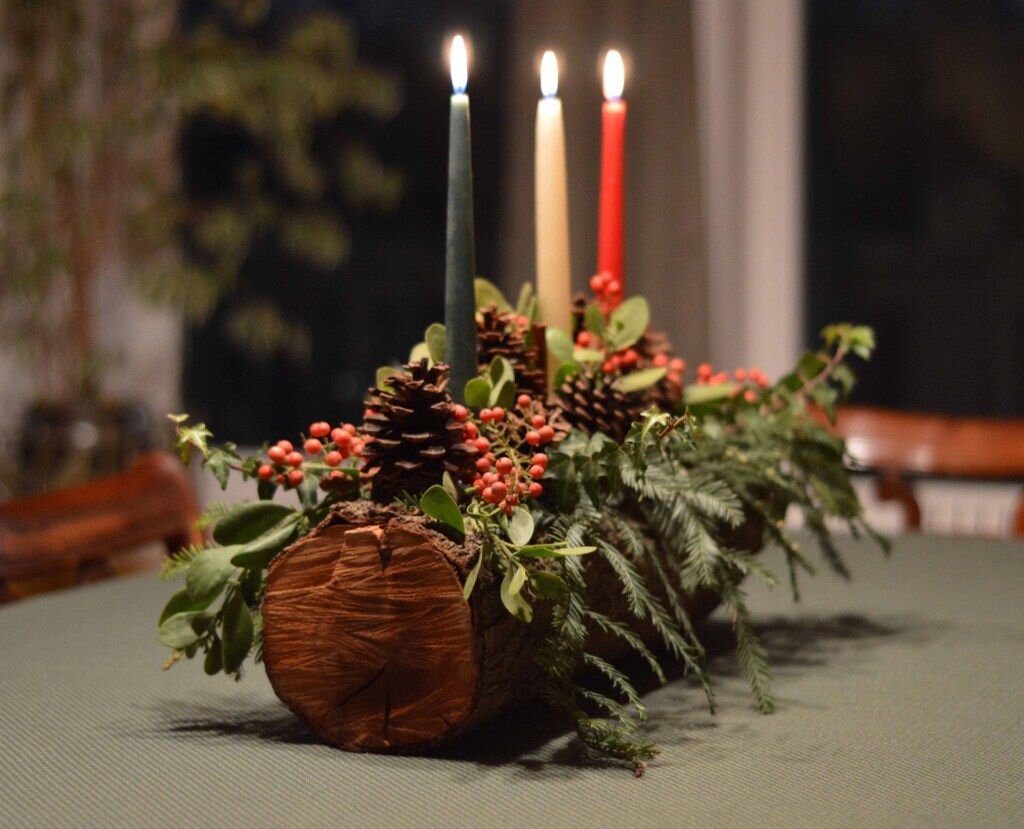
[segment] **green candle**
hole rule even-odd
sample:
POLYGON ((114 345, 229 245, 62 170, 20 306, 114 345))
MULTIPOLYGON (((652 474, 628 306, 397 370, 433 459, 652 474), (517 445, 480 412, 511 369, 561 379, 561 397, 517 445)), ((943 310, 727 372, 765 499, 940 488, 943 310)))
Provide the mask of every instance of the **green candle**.
POLYGON ((475 264, 471 148, 469 99, 465 92, 467 81, 467 58, 465 44, 461 36, 455 36, 451 49, 451 69, 453 88, 450 113, 446 261, 446 289, 445 312, 446 338, 445 358, 450 367, 449 389, 455 400, 463 400, 465 384, 477 374, 477 338, 475 318, 475 264))

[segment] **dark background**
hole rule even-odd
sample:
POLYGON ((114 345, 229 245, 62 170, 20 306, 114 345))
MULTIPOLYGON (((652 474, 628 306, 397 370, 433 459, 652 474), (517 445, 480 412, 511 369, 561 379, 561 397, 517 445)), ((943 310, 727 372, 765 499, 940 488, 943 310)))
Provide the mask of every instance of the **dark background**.
MULTIPOLYGON (((407 185, 401 202, 393 214, 347 214, 353 241, 352 257, 334 274, 312 272, 278 260, 272 249, 255 250, 244 268, 240 283, 255 286, 308 324, 313 336, 311 363, 299 366, 282 357, 259 363, 224 338, 222 321, 230 298, 206 324, 189 330, 184 381, 187 410, 206 420, 216 434, 231 434, 236 441, 257 444, 271 436, 290 434, 310 421, 361 418, 363 396, 378 366, 405 358, 428 324, 443 318, 443 298, 448 106, 451 84, 445 46, 456 31, 465 33, 472 44, 471 75, 477 269, 480 274, 494 273, 503 145, 505 38, 508 2, 366 0, 362 2, 277 2, 271 25, 286 26, 290 16, 310 9, 335 8, 357 28, 362 60, 399 76, 406 101, 397 119, 383 126, 344 118, 331 128, 339 134, 356 133, 369 140, 382 158, 402 171, 407 185)), ((230 137, 195 124, 185 135, 183 156, 187 181, 210 187, 232 154, 246 150, 230 137)), ((321 139, 329 149, 331 135, 321 139)))
POLYGON ((825 0, 807 3, 807 340, 828 321, 847 318, 875 326, 882 358, 858 370, 862 378, 856 397, 861 402, 901 408, 984 415, 1024 415, 1024 4, 1018 0, 825 0))

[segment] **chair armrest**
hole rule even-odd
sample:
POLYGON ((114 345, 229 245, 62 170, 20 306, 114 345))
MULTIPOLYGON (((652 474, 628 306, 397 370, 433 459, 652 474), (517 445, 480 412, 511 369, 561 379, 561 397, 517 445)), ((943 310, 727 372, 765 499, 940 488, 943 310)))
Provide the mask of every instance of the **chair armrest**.
POLYGON ((195 526, 198 510, 189 476, 178 459, 166 452, 152 452, 142 455, 128 470, 77 486, 0 504, 0 581, 44 576, 58 570, 78 567, 104 559, 112 554, 153 541, 163 541, 172 549, 202 540, 195 526))

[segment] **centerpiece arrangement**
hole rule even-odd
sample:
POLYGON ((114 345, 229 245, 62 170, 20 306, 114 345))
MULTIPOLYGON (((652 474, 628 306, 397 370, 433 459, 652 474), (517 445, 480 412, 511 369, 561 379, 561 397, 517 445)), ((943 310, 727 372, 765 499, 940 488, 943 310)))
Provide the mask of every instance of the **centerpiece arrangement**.
MULTIPOLYGON (((381 368, 367 396, 362 424, 313 422, 297 442, 282 439, 245 458, 231 442, 213 446, 208 428, 174 415, 183 459, 196 455, 224 486, 233 473, 255 483, 257 499, 240 505, 212 505, 201 520, 211 539, 168 560, 164 575, 185 577, 160 616, 159 639, 173 651, 166 665, 201 655, 206 673, 240 676, 247 657, 263 663, 276 693, 325 740, 352 751, 421 751, 450 741, 505 707, 540 697, 565 714, 586 746, 642 769, 657 749, 637 730, 647 711, 620 658, 632 652, 664 683, 666 660, 677 660, 700 682, 714 711, 715 698, 695 624, 720 603, 729 609, 739 661, 760 711, 773 710, 769 669, 746 607, 742 581, 748 575, 776 583, 756 555, 767 541, 783 547, 795 596, 798 573, 815 569, 783 524, 788 508, 800 510, 829 567, 846 576, 826 520, 835 517, 884 544, 866 524, 844 465, 845 446, 822 422, 854 384, 846 356, 869 357, 874 339, 868 328, 843 324, 824 329, 822 346, 773 384, 756 367, 724 372, 702 363, 691 376, 664 336, 650 330, 648 305, 642 297, 622 298, 621 152, 607 152, 609 208, 602 208, 602 271, 591 280, 592 302, 569 295, 567 232, 538 232, 538 289, 526 284, 513 306, 492 283, 474 278, 468 105, 464 53, 459 40, 454 48, 446 320, 430 326, 405 365, 381 368)), ((565 229, 564 157, 543 163, 550 176, 561 166, 562 184, 538 181, 538 217, 565 229)), ((562 134, 549 78, 538 114, 538 136, 562 134)), ((620 136, 624 106, 614 106, 607 121, 620 136)))

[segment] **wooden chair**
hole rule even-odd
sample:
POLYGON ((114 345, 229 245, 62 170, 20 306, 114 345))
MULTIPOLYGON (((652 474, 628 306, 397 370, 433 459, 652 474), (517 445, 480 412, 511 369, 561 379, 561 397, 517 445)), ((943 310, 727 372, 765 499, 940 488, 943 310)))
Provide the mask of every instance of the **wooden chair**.
POLYGON ((122 554, 153 541, 164 542, 169 552, 202 539, 195 525, 198 511, 190 479, 179 460, 165 451, 142 454, 128 470, 74 487, 0 504, 0 603, 47 590, 156 566, 163 554, 137 557, 122 554))
MULTIPOLYGON (((835 429, 847 440, 849 453, 861 467, 877 474, 877 494, 880 499, 898 502, 904 507, 908 529, 919 530, 921 526, 921 510, 910 483, 914 476, 943 477, 983 480, 1024 480, 1024 420, 994 420, 951 417, 854 406, 840 408, 835 429)), ((1024 536, 1024 495, 1015 514, 1014 536, 1024 536)))

